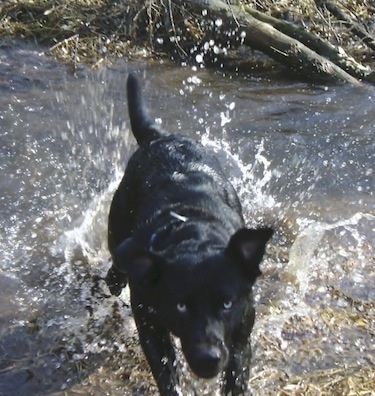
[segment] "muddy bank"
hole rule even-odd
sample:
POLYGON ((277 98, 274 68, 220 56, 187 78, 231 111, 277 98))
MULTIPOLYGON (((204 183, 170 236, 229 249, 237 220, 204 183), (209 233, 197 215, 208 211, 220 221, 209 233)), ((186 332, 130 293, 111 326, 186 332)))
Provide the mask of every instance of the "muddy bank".
POLYGON ((229 3, 220 0, 183 2, 159 0, 145 1, 122 1, 100 0, 59 2, 50 0, 20 1, 4 2, 1 11, 0 36, 4 39, 11 37, 21 37, 34 40, 49 47, 47 53, 74 66, 82 62, 98 67, 117 58, 144 57, 149 58, 162 57, 172 59, 176 62, 240 70, 250 74, 259 69, 282 68, 300 79, 326 79, 334 81, 344 81, 353 83, 357 80, 375 81, 373 72, 374 60, 374 8, 365 2, 355 1, 347 5, 330 1, 285 1, 276 3, 272 1, 233 1, 229 3))

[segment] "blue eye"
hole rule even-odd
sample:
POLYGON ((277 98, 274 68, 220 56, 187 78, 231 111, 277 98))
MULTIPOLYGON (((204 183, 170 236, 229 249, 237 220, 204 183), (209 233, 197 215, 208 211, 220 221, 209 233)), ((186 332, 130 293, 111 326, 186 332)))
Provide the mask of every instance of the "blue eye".
POLYGON ((233 304, 234 303, 230 300, 226 301, 223 304, 223 309, 226 310, 230 310, 232 308, 233 304))
POLYGON ((187 307, 186 304, 182 303, 178 303, 176 306, 178 311, 181 313, 185 313, 187 311, 187 307))

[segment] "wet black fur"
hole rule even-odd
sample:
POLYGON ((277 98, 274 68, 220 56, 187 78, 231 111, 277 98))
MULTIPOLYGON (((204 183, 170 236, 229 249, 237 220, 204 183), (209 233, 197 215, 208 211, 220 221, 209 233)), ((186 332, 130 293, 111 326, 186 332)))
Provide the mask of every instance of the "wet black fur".
POLYGON ((223 373, 223 394, 246 394, 251 354, 250 339, 255 313, 252 300, 252 287, 260 271, 259 266, 267 243, 273 232, 268 227, 255 230, 245 228, 241 207, 236 193, 224 174, 216 158, 200 144, 183 136, 165 133, 152 121, 144 107, 138 80, 129 74, 127 85, 129 113, 133 132, 139 147, 130 160, 120 185, 114 196, 110 210, 108 240, 113 262, 105 280, 112 294, 119 295, 128 282, 130 287, 132 308, 142 347, 162 395, 179 395, 174 351, 170 338, 170 333, 180 338, 183 352, 192 371, 199 377, 210 378, 223 373))

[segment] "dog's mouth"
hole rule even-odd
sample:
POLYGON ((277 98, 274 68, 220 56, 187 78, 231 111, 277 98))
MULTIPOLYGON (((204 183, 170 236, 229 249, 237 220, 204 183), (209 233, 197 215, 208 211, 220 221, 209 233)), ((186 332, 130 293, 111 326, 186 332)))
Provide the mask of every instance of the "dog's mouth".
POLYGON ((207 345, 194 348, 191 352, 185 353, 185 356, 189 366, 193 373, 199 377, 207 379, 212 378, 218 375, 224 368, 227 362, 228 356, 227 351, 215 346, 210 345, 206 346, 207 345))

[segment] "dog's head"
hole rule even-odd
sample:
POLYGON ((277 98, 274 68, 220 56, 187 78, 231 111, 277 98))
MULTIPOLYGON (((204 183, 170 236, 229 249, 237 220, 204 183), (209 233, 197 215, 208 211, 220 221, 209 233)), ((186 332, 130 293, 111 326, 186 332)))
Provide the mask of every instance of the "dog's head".
POLYGON ((197 260, 197 252, 184 253, 181 262, 169 262, 166 258, 152 252, 142 250, 132 238, 127 239, 117 250, 114 259, 115 267, 129 275, 131 289, 143 297, 156 321, 180 338, 183 351, 190 368, 198 377, 209 378, 215 376, 224 369, 227 363, 231 344, 240 338, 249 337, 254 321, 254 309, 252 305, 251 292, 255 280, 261 273, 259 266, 264 254, 266 244, 274 232, 268 228, 254 230, 242 229, 234 234, 225 248, 208 250, 203 259, 197 260), (240 326, 246 321, 245 326, 240 326))

